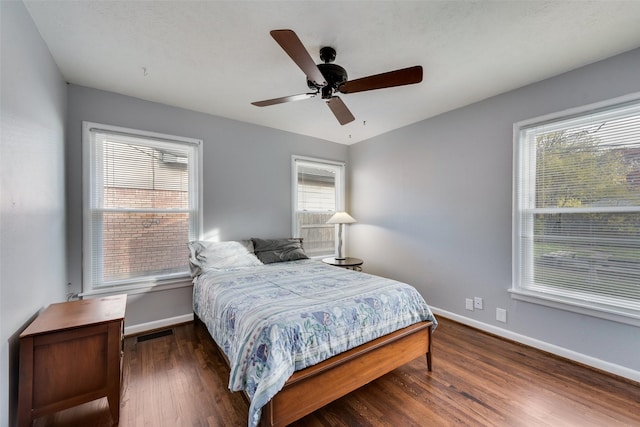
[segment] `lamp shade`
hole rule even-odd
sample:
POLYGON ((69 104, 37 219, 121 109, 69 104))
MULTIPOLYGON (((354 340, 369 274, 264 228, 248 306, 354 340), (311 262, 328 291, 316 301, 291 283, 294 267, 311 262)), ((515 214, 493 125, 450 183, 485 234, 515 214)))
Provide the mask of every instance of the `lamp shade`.
POLYGON ((336 212, 327 222, 327 224, 343 224, 356 223, 356 220, 347 213, 345 212, 336 212))

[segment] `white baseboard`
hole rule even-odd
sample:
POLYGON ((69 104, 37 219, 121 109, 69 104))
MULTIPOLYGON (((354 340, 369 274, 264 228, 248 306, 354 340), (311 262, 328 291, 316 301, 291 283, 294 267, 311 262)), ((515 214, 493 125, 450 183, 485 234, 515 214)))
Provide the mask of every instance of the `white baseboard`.
POLYGON ((450 312, 435 307, 431 307, 434 314, 439 315, 483 331, 556 355, 570 360, 640 383, 640 372, 629 368, 611 363, 542 341, 501 328, 491 325, 450 312))
POLYGON ((132 335, 136 335, 148 331, 163 328, 174 325, 189 322, 194 320, 193 312, 189 314, 183 315, 154 321, 135 325, 127 326, 124 328, 124 332, 125 336, 132 335))

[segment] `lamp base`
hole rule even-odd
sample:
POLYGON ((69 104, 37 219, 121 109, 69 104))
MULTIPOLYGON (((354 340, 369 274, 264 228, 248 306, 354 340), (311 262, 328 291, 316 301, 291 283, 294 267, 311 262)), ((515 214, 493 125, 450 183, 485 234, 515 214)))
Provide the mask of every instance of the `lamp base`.
POLYGON ((346 259, 346 257, 336 257, 333 259, 337 260, 342 261, 346 259))

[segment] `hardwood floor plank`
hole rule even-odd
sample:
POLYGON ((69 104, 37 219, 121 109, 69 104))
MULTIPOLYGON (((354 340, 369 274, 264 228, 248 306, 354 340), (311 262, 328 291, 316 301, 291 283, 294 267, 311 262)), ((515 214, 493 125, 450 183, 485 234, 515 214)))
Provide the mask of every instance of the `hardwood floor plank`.
MULTIPOLYGON (((440 325, 433 335, 433 371, 428 373, 425 359, 421 357, 292 424, 296 427, 408 426, 577 426, 581 427, 640 426, 640 386, 536 350, 489 335, 445 319, 440 319, 440 325)), ((125 340, 120 427, 206 426, 213 427, 246 426, 248 405, 241 394, 227 391, 229 368, 203 327, 187 324, 173 327, 173 334, 141 342, 130 336, 125 340)), ((37 420, 35 425, 51 427, 64 426, 111 426, 111 417, 105 398, 37 420)))

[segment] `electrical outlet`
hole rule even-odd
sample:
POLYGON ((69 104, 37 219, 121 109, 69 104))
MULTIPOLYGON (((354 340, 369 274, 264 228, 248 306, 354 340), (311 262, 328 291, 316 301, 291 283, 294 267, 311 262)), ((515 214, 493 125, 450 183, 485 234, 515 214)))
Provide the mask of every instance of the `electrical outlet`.
POLYGON ((507 323, 507 310, 505 309, 500 308, 496 308, 496 320, 500 322, 507 323))
POLYGON ((480 297, 475 297, 473 301, 474 305, 474 308, 481 310, 483 309, 483 299, 480 297))
POLYGON ((466 300, 465 298, 465 306, 466 310, 473 311, 474 309, 474 302, 471 298, 467 298, 466 300))

